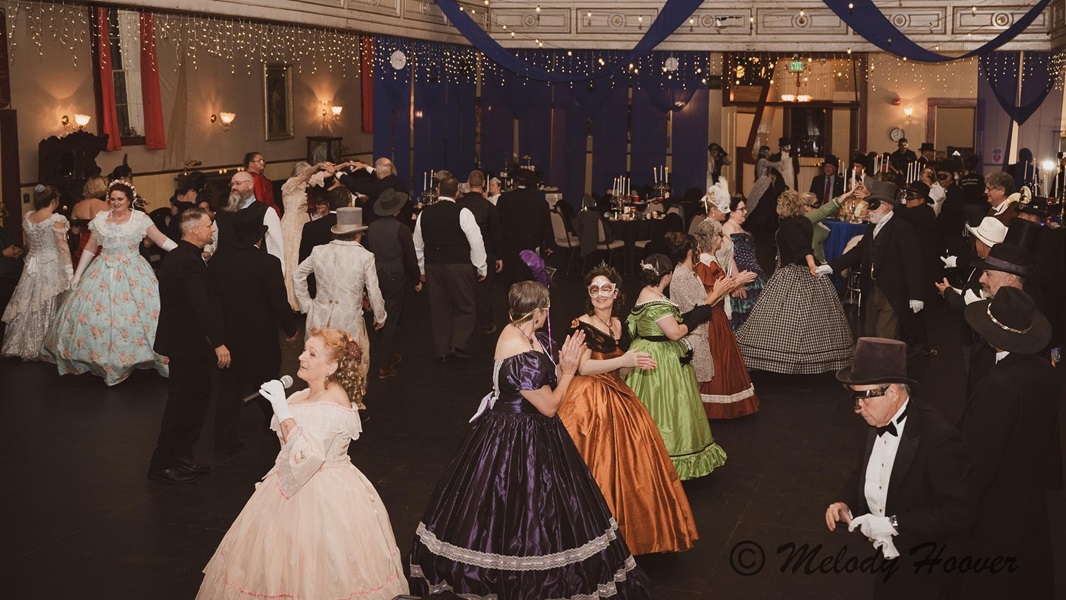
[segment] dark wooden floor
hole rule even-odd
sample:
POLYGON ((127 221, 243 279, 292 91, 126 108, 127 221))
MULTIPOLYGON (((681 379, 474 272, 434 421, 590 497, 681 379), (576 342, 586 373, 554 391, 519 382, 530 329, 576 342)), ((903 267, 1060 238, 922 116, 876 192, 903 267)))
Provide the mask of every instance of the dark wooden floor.
MULTIPOLYGON (((245 452, 190 486, 167 486, 144 478, 166 397, 165 381, 151 372, 140 372, 112 389, 93 376, 58 377, 53 365, 0 360, 0 406, 4 411, 0 474, 7 517, 0 552, 0 598, 191 599, 201 583, 201 570, 260 478, 272 467, 278 442, 262 433, 259 410, 247 406, 242 425, 245 452)), ((701 535, 696 548, 683 554, 638 557, 654 583, 656 598, 673 600, 710 599, 870 597, 871 577, 862 574, 793 572, 786 545, 823 545, 812 565, 839 552, 864 559, 873 552, 861 535, 826 531, 822 517, 856 463, 865 428, 831 376, 787 377, 756 373, 753 378, 762 403, 759 414, 731 422, 712 422, 713 435, 729 455, 727 465, 707 477, 685 483, 701 535)), ((354 463, 372 480, 388 509, 401 550, 406 553, 427 500, 489 384, 494 338, 475 334, 470 362, 441 368, 431 360, 427 302, 423 294, 410 300, 402 331, 404 357, 400 377, 383 382, 372 379, 367 401, 372 417, 350 451, 354 463)), ((923 383, 918 395, 955 418, 961 409, 962 364, 955 319, 933 304, 928 321, 939 355, 911 363, 912 375, 923 383)), ((576 281, 565 281, 553 292, 552 319, 555 336, 583 309, 583 291, 576 281)), ((1066 598, 1066 494, 1049 494, 1060 594, 1066 598)), ((210 416, 198 449, 198 458, 212 463, 210 416)), ((297 347, 285 346, 286 372, 293 374, 297 347)), ((499 289, 497 320, 503 324, 503 289, 499 289)))

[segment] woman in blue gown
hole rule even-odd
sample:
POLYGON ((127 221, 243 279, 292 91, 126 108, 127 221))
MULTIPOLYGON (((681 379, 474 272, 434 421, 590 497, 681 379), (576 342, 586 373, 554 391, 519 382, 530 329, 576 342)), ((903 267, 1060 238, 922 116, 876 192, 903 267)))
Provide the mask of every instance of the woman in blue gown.
POLYGON ((471 427, 432 496, 415 537, 410 572, 415 588, 431 594, 450 590, 466 598, 498 598, 502 600, 538 600, 546 598, 648 598, 646 578, 629 551, 597 485, 562 422, 555 416, 585 349, 583 331, 567 338, 560 351, 558 364, 552 359, 549 338, 534 333, 547 321, 548 290, 536 281, 514 283, 509 292, 511 323, 502 330, 496 349, 492 392, 484 399, 471 427))

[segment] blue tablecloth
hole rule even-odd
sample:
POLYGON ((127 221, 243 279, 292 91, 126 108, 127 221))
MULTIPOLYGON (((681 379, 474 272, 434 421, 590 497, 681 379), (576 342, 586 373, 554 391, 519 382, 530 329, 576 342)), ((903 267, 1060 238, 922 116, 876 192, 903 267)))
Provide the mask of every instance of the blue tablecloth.
POLYGON ((827 262, 831 262, 843 254, 845 246, 850 239, 857 235, 862 235, 865 231, 866 227, 866 223, 849 223, 830 218, 821 221, 831 230, 824 244, 825 257, 827 262))

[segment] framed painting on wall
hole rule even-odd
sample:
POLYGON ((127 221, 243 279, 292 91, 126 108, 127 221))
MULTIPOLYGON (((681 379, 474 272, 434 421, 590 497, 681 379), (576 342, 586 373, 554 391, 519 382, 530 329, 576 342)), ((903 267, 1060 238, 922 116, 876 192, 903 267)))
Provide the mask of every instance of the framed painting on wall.
POLYGON ((277 63, 265 63, 264 68, 264 97, 265 137, 266 141, 294 138, 292 92, 292 65, 277 63))

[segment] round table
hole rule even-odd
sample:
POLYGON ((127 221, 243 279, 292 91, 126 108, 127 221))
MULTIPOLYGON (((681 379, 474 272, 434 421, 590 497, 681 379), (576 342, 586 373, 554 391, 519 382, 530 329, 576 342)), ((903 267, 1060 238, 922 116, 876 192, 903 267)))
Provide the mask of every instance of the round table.
POLYGON ((632 273, 636 263, 635 254, 636 242, 642 240, 651 240, 660 237, 664 234, 665 226, 663 219, 650 219, 634 218, 633 220, 605 219, 606 225, 610 230, 609 238, 623 241, 624 245, 623 249, 625 262, 623 267, 627 273, 632 273))
POLYGON ((824 253, 827 262, 831 262, 842 255, 845 247, 848 241, 857 235, 863 235, 867 227, 867 223, 852 223, 841 221, 834 219, 826 219, 820 222, 824 224, 831 230, 824 244, 824 253))

